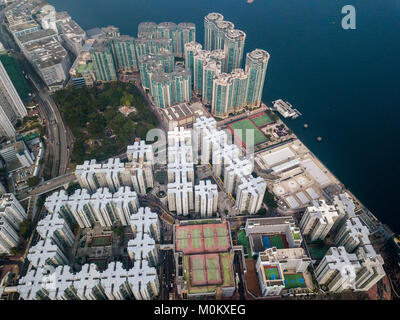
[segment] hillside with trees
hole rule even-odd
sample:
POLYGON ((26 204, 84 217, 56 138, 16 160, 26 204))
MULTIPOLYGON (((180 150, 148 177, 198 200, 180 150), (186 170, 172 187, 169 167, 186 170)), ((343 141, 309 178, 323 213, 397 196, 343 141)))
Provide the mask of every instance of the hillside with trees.
POLYGON ((72 162, 77 163, 81 163, 85 160, 94 159, 101 161, 118 154, 125 153, 127 145, 132 144, 135 138, 138 137, 145 139, 146 135, 149 130, 158 126, 158 121, 152 112, 148 107, 146 101, 139 90, 131 84, 118 82, 102 84, 102 86, 89 88, 69 88, 58 91, 54 94, 54 99, 62 113, 64 119, 74 135, 75 139, 72 155, 72 162), (135 107, 136 111, 131 113, 127 116, 118 111, 119 106, 135 107))

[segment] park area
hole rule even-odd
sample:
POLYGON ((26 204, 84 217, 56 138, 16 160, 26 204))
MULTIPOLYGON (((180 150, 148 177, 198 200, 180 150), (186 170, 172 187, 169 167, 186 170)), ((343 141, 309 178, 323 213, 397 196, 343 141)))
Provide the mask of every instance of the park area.
POLYGON ((136 138, 145 139, 148 131, 158 126, 158 120, 149 108, 145 99, 139 90, 133 85, 128 83, 112 82, 89 88, 68 88, 57 91, 54 95, 54 99, 61 111, 63 118, 72 132, 75 138, 71 161, 74 163, 81 163, 85 160, 90 159, 104 160, 108 158, 125 152, 127 146, 133 143, 136 138), (124 116, 119 110, 121 106, 134 107, 136 111, 124 116))
POLYGON ((267 140, 266 138, 253 122, 246 118, 230 124, 229 123, 228 127, 231 132, 235 137, 237 139, 242 143, 243 147, 248 147, 257 145, 266 142, 267 140), (252 130, 254 134, 254 140, 252 141, 250 140, 252 135, 247 136, 247 130, 252 130))

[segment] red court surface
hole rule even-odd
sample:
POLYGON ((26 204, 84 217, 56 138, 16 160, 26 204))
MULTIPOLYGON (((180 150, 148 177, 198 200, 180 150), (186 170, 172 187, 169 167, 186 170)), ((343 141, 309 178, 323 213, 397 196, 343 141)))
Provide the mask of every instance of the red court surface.
POLYGON ((225 223, 213 224, 192 225, 176 226, 175 235, 176 237, 175 242, 176 250, 185 253, 183 254, 205 253, 220 252, 224 252, 230 249, 230 239, 227 224, 225 223))

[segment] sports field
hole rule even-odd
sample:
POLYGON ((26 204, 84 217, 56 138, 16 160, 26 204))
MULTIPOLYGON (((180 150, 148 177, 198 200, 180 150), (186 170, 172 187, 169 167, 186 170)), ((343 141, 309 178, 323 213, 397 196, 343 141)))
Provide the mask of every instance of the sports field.
POLYGON ((264 113, 265 114, 259 115, 258 115, 255 117, 250 119, 257 125, 255 126, 261 127, 273 121, 268 117, 268 115, 264 113))
POLYGON ((264 248, 268 248, 275 247, 278 249, 281 249, 288 248, 288 246, 284 235, 263 235, 262 238, 264 248))
POLYGON ((175 243, 176 247, 176 251, 181 251, 185 254, 200 253, 223 252, 229 250, 230 246, 230 242, 229 235, 226 223, 221 223, 217 224, 191 225, 177 226, 175 230, 176 235, 176 239, 175 243))
POLYGON ((285 288, 297 288, 302 287, 300 288, 306 287, 304 279, 302 274, 298 273, 300 274, 285 274, 284 276, 285 288))
POLYGON ((264 266, 265 275, 267 280, 277 280, 281 279, 281 276, 279 271, 277 267, 275 266, 264 266))
POLYGON ((229 130, 234 134, 236 139, 239 139, 244 147, 249 146, 257 145, 261 143, 266 142, 267 140, 260 130, 258 129, 256 125, 252 123, 248 118, 241 120, 228 125, 229 130), (247 141, 247 132, 246 134, 247 129, 252 130, 253 130, 254 134, 254 141, 247 141))
POLYGON ((111 236, 100 236, 98 237, 93 237, 92 239, 91 246, 94 247, 103 246, 107 246, 111 244, 111 236))

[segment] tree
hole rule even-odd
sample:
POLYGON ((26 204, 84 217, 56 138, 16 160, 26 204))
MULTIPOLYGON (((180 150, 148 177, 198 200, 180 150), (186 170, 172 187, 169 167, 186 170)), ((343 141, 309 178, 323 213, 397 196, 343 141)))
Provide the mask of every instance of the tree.
POLYGON ((268 207, 273 209, 278 207, 278 205, 273 195, 267 190, 266 191, 264 195, 264 199, 263 200, 264 202, 268 207))
POLYGON ((264 207, 262 207, 258 210, 257 214, 260 215, 266 215, 267 211, 264 207))
POLYGON ((20 227, 19 234, 22 238, 27 239, 29 236, 31 229, 32 221, 29 219, 25 219, 21 222, 20 227))
POLYGON ((29 187, 33 187, 39 184, 40 180, 40 178, 36 176, 32 177, 31 177, 27 179, 27 183, 29 187))

